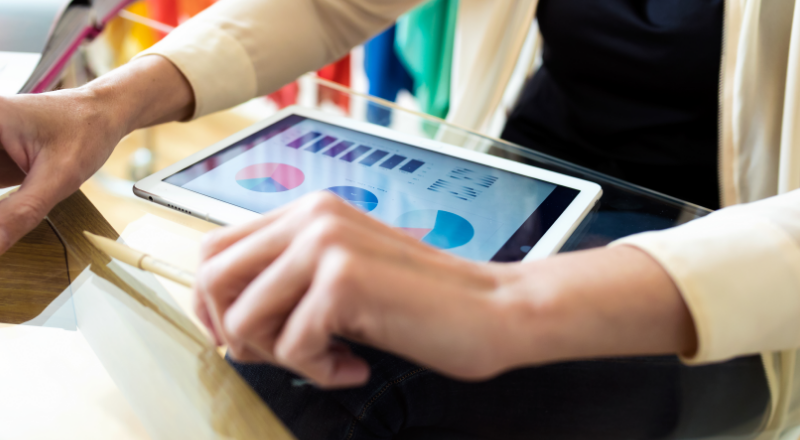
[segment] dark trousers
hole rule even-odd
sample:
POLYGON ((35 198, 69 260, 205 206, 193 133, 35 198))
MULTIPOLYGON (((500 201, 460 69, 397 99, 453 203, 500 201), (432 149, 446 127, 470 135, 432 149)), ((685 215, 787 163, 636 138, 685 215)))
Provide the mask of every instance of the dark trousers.
POLYGON ((723 435, 747 436, 755 432, 766 412, 769 396, 760 356, 751 356, 709 366, 687 367, 671 356, 615 359, 564 363, 516 370, 484 382, 465 382, 451 379, 384 352, 353 344, 354 351, 372 365, 372 376, 365 386, 351 389, 324 391, 299 379, 296 375, 274 366, 232 363, 234 367, 300 440, 339 439, 459 439, 591 439, 596 440, 692 438, 723 435))

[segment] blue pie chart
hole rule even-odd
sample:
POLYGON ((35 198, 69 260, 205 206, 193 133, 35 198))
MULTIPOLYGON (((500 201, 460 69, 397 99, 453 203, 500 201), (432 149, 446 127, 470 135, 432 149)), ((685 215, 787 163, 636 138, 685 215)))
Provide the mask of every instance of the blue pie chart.
POLYGON ((442 210, 417 210, 408 212, 402 215, 395 221, 394 225, 413 237, 423 242, 443 250, 450 249, 465 245, 471 241, 475 233, 474 228, 470 222, 457 214, 442 210))
POLYGON ((327 188, 327 190, 335 194, 352 205, 359 208, 365 212, 369 212, 375 209, 378 205, 379 200, 376 195, 369 191, 362 188, 351 186, 338 186, 327 188))

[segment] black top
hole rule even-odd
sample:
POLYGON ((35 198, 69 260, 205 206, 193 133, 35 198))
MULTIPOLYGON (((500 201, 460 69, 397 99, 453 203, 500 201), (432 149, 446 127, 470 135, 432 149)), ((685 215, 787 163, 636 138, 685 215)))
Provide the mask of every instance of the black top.
POLYGON ((712 164, 716 161, 718 96, 722 38, 723 0, 540 0, 537 15, 544 41, 543 66, 525 88, 517 108, 511 116, 509 124, 523 124, 530 137, 559 140, 558 155, 570 160, 592 154, 605 158, 660 165, 712 164))

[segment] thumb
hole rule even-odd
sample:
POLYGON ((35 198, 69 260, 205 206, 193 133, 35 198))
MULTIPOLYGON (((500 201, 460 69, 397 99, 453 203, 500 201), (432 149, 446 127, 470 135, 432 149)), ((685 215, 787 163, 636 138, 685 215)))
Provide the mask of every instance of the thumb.
POLYGON ((71 194, 77 187, 73 188, 58 178, 59 173, 50 172, 44 167, 35 167, 24 180, 18 192, 0 202, 0 256, 4 253, 29 232, 38 226, 52 208, 59 202, 71 194))

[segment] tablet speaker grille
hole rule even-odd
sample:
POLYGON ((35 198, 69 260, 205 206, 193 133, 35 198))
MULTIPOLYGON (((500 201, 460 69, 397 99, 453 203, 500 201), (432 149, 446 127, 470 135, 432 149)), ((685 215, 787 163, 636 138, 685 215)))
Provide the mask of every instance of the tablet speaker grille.
POLYGON ((167 204, 167 206, 173 209, 183 213, 191 215, 192 213, 189 211, 173 205, 169 204, 167 204))

